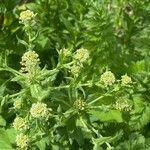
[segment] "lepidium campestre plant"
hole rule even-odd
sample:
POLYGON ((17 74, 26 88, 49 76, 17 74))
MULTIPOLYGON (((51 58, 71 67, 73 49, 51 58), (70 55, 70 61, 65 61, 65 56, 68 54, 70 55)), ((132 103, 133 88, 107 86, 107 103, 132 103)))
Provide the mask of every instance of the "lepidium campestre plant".
POLYGON ((113 142, 115 137, 119 137, 123 134, 121 131, 107 137, 103 134, 102 129, 104 128, 104 124, 108 122, 122 123, 128 121, 122 116, 125 111, 128 116, 132 108, 130 105, 130 101, 132 101, 132 96, 130 90, 127 85, 130 84, 132 89, 131 77, 124 75, 117 81, 115 74, 111 71, 107 71, 100 73, 91 79, 85 74, 87 67, 90 67, 91 57, 90 49, 83 48, 75 49, 71 49, 69 48, 58 50, 58 62, 53 69, 42 68, 40 65, 40 55, 36 51, 35 46, 31 38, 37 38, 35 37, 31 37, 30 30, 32 28, 33 24, 36 25, 36 21, 34 19, 36 15, 31 10, 27 10, 20 13, 20 18, 24 31, 28 37, 24 43, 26 43, 26 52, 21 56, 20 69, 19 71, 12 69, 7 69, 15 75, 12 81, 17 82, 21 87, 20 92, 10 95, 10 97, 13 101, 13 109, 16 114, 16 117, 11 125, 16 131, 16 142, 15 146, 26 149, 33 149, 33 147, 40 148, 39 144, 41 143, 50 149, 56 147, 73 147, 73 143, 77 142, 80 148, 84 145, 84 141, 78 139, 80 136, 87 140, 90 146, 94 148, 99 145, 99 147, 103 146, 109 149, 113 148, 113 142), (125 95, 128 95, 129 99, 128 100, 121 98, 125 95), (99 139, 103 139, 103 144, 99 144, 99 139), (96 89, 96 94, 92 92, 96 89), (124 86, 127 90, 123 89, 124 86))
MULTIPOLYGON (((24 33, 24 37, 17 35, 17 39, 23 50, 18 55, 20 61, 16 68, 10 67, 6 62, 2 67, 0 64, 0 71, 9 75, 10 79, 0 87, 0 92, 2 96, 0 96, 0 126, 3 128, 0 133, 7 139, 11 139, 7 133, 13 134, 13 143, 7 140, 9 149, 24 150, 115 150, 127 149, 136 150, 148 150, 149 146, 149 132, 147 133, 150 121, 149 117, 150 113, 149 96, 149 75, 145 70, 140 73, 134 73, 135 69, 142 70, 146 66, 144 61, 131 62, 131 68, 128 63, 127 58, 132 58, 131 53, 142 59, 148 60, 145 54, 141 55, 133 52, 136 47, 132 31, 134 26, 139 20, 138 16, 134 16, 133 6, 137 5, 138 1, 103 1, 89 1, 85 0, 81 1, 54 1, 36 0, 36 6, 33 2, 26 5, 25 9, 20 12, 18 18, 19 28, 24 33), (47 43, 43 40, 37 42, 41 37, 40 32, 44 32, 44 37, 48 39, 47 43), (12 83, 12 91, 6 90, 2 90, 10 86, 9 83, 12 83), (3 111, 6 115, 5 119, 1 118, 3 111), (38 44, 38 42, 44 44, 42 49, 38 44), (127 49, 132 46, 132 52, 127 49), (127 22, 131 20, 131 25, 127 22), (118 67, 120 62, 122 67, 118 67), (115 63, 111 62, 115 59, 115 63), (44 20, 38 20, 39 18, 44 20)), ((138 13, 145 12, 140 6, 138 13)), ((0 135, 0 145, 3 140, 0 135)), ((141 28, 136 26, 135 31, 141 28)))

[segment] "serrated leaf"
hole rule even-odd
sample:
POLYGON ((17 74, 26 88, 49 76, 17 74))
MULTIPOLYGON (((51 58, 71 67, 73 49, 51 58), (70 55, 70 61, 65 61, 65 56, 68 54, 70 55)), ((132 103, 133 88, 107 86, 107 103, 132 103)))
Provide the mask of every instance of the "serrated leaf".
POLYGON ((110 122, 115 121, 121 123, 119 122, 123 122, 122 113, 120 111, 116 110, 111 110, 107 112, 99 111, 91 110, 90 113, 91 114, 90 117, 91 119, 95 118, 95 120, 98 120, 104 122, 110 122))

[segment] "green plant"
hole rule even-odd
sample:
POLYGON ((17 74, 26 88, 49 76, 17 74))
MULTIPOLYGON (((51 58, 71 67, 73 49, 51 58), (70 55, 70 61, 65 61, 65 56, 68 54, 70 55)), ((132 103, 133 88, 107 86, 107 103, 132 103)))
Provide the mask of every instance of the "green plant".
POLYGON ((150 86, 149 40, 149 20, 144 18, 149 17, 150 13, 148 1, 142 1, 134 0, 126 1, 120 0, 116 1, 80 0, 75 1, 67 0, 37 0, 31 2, 20 5, 20 0, 13 4, 13 8, 9 8, 7 1, 1 3, 1 14, 4 18, 1 28, 2 33, 6 42, 0 41, 1 50, 0 61, 0 104, 0 149, 5 150, 9 149, 54 150, 60 149, 61 150, 113 150, 130 150, 148 150, 150 145, 149 138, 150 133, 148 129, 150 122, 150 101, 149 92, 150 86), (4 16, 12 11, 11 19, 11 23, 6 23, 7 17, 4 16))

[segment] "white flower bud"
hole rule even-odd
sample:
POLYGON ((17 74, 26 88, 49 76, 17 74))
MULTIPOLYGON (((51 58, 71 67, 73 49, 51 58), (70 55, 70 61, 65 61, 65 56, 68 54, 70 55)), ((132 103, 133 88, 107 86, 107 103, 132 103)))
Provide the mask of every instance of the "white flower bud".
POLYGON ((18 135, 17 135, 16 139, 16 143, 18 147, 22 148, 26 148, 28 146, 29 140, 28 136, 27 135, 23 135, 22 133, 18 135))
POLYGON ((115 78, 114 74, 110 71, 107 71, 101 75, 100 81, 106 86, 110 86, 115 82, 115 78))
POLYGON ((13 123, 13 127, 17 130, 20 131, 28 129, 27 128, 27 127, 26 123, 24 119, 20 117, 16 117, 13 123))
POLYGON ((48 113, 48 109, 46 104, 44 103, 38 102, 33 104, 32 105, 32 106, 30 110, 31 115, 35 118, 42 118, 40 117, 44 118, 42 117, 47 117, 48 113))
POLYGON ((28 10, 24 10, 26 11, 22 11, 20 14, 20 17, 19 18, 22 24, 23 23, 25 25, 29 25, 31 21, 33 21, 36 15, 36 13, 35 15, 32 11, 28 10))
POLYGON ((87 49, 81 48, 82 49, 78 49, 75 54, 74 57, 74 59, 80 62, 81 63, 83 63, 87 61, 89 57, 89 51, 87 49))
POLYGON ((124 86, 128 85, 128 84, 132 83, 131 77, 130 77, 126 74, 122 76, 121 79, 121 85, 124 86))
POLYGON ((114 108, 119 110, 122 111, 130 111, 132 106, 130 105, 128 100, 126 98, 120 97, 116 102, 114 105, 114 108))
POLYGON ((74 104, 75 108, 81 111, 83 111, 84 110, 86 106, 86 102, 82 101, 84 100, 78 99, 74 102, 74 104))
POLYGON ((29 51, 25 53, 24 54, 22 57, 22 61, 20 62, 22 66, 21 71, 24 72, 29 72, 29 73, 33 71, 34 70, 39 67, 39 61, 40 63, 39 56, 35 51, 29 51))

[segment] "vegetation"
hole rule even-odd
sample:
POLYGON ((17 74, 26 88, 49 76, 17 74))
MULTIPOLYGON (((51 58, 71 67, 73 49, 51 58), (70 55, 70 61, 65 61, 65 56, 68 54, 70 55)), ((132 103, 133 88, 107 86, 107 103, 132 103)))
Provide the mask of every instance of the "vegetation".
POLYGON ((0 0, 0 149, 3 150, 99 150, 150 150, 150 65, 150 4, 149 0, 81 0, 13 0, 0 0))

